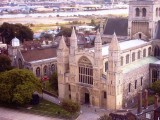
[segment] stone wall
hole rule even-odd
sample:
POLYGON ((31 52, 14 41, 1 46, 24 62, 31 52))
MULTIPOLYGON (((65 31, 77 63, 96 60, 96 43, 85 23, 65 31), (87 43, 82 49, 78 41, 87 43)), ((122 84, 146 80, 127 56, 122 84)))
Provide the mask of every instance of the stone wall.
POLYGON ((136 69, 124 74, 123 77, 123 84, 124 82, 123 86, 124 84, 123 89, 123 106, 128 107, 129 105, 130 104, 135 102, 135 100, 133 98, 138 94, 136 93, 142 89, 146 88, 149 84, 149 64, 146 65, 139 67, 141 68, 136 69), (131 89, 129 93, 129 90, 129 83, 131 83, 131 89), (136 79, 137 81, 136 90, 135 87, 135 83, 136 79), (142 86, 141 83, 141 78, 142 80, 142 86))

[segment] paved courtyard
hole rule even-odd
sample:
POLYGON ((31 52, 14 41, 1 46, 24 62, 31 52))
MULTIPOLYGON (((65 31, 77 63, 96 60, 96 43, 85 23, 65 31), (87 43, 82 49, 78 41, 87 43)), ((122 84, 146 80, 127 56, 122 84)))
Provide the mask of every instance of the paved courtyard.
POLYGON ((5 108, 0 107, 0 120, 61 120, 57 118, 51 118, 49 117, 36 115, 22 112, 11 109, 5 108))
POLYGON ((107 116, 110 112, 110 111, 103 109, 102 109, 95 107, 91 107, 86 105, 82 105, 81 108, 81 113, 77 119, 75 120, 96 120, 101 116, 105 114, 107 114, 107 116))

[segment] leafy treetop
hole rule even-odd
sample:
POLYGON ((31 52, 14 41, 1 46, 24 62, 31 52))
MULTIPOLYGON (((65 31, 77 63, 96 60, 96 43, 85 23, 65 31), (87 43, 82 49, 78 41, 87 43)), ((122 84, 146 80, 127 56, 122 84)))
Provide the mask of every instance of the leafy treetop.
POLYGON ((40 91, 41 90, 41 86, 40 81, 36 78, 32 72, 26 69, 15 69, 1 73, 0 78, 0 101, 3 102, 11 104, 15 104, 19 105, 26 104, 30 102, 32 98, 32 94, 36 91, 40 91))
POLYGON ((5 72, 3 71, 10 70, 12 68, 11 65, 11 61, 9 57, 7 55, 1 54, 0 57, 0 72, 5 72))
POLYGON ((25 39, 26 41, 31 40, 33 39, 33 31, 28 27, 21 24, 12 24, 4 22, 0 27, 0 34, 2 38, 4 38, 6 39, 2 41, 5 43, 10 44, 12 39, 15 37, 16 37, 23 43, 25 39))

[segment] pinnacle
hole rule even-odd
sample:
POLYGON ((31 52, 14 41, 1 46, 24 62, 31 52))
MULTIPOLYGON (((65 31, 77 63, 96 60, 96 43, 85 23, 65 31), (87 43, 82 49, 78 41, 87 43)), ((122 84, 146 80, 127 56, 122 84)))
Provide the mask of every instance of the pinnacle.
POLYGON ((97 33, 95 40, 95 43, 101 43, 102 42, 100 33, 99 32, 98 30, 97 33))
POLYGON ((115 32, 114 33, 109 47, 111 51, 112 50, 120 50, 120 48, 118 40, 115 32))
POLYGON ((62 37, 59 44, 59 49, 63 49, 67 47, 65 41, 64 42, 64 37, 62 35, 62 37))

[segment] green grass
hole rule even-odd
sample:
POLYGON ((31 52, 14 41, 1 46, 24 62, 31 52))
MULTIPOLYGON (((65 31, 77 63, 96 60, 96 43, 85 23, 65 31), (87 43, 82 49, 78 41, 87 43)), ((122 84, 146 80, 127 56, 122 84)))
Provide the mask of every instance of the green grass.
POLYGON ((29 112, 37 114, 49 116, 54 117, 69 119, 75 119, 76 116, 77 118, 77 113, 71 113, 67 111, 60 106, 50 102, 42 99, 39 105, 36 105, 32 106, 32 108, 28 110, 27 108, 28 113, 29 112))

